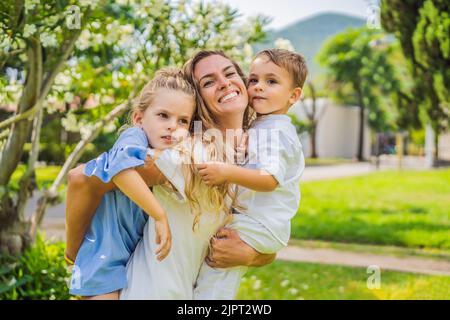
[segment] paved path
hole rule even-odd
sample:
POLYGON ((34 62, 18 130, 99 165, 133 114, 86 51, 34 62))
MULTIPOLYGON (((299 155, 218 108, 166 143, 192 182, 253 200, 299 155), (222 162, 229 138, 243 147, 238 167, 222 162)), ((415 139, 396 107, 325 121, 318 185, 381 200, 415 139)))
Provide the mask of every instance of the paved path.
MULTIPOLYGON (((352 163, 348 163, 326 166, 306 166, 306 167, 302 176, 301 181, 312 181, 348 177, 368 174, 376 171, 375 165, 369 162, 354 162, 352 163)), ((403 159, 401 168, 407 170, 425 170, 426 166, 425 159, 421 157, 405 156, 403 159)), ((382 155, 380 158, 379 170, 398 170, 399 168, 398 160, 397 156, 391 155, 382 155)))
POLYGON ((328 166, 307 166, 305 169, 301 178, 301 181, 313 181, 327 179, 332 179, 346 177, 361 175, 364 175, 374 171, 374 166, 369 163, 362 162, 364 163, 352 163, 336 165, 328 166))
POLYGON ((450 262, 437 260, 412 257, 402 257, 402 258, 391 256, 376 254, 366 254, 332 249, 314 248, 304 248, 293 246, 289 246, 280 251, 277 255, 277 259, 291 261, 350 266, 355 267, 366 267, 373 265, 379 266, 381 270, 392 270, 406 272, 420 273, 434 275, 445 275, 450 276, 450 262))

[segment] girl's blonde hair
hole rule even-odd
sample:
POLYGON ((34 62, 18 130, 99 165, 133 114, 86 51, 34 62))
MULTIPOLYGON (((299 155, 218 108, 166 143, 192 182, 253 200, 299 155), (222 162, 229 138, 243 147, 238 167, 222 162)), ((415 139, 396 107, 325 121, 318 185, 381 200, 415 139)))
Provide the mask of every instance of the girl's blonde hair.
MULTIPOLYGON (((128 126, 133 124, 132 121, 133 114, 138 111, 143 112, 152 105, 155 96, 158 90, 163 89, 173 90, 182 92, 190 96, 196 101, 196 91, 192 84, 188 81, 181 70, 173 67, 165 67, 156 72, 152 80, 147 83, 143 88, 138 98, 133 105, 128 118, 128 126)), ((196 112, 194 109, 194 116, 196 112)))

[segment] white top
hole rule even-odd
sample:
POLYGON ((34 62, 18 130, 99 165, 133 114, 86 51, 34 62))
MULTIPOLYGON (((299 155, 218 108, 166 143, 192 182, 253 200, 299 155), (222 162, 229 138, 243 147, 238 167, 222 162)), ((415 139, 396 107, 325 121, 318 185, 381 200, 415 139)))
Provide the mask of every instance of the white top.
POLYGON ((258 168, 267 171, 280 183, 273 192, 258 192, 239 186, 239 204, 245 208, 245 212, 265 226, 282 245, 287 245, 290 235, 290 221, 297 212, 300 202, 300 179, 305 166, 305 162, 301 144, 295 128, 292 124, 289 115, 264 115, 256 119, 249 130, 248 155, 243 167, 254 169, 258 168))
POLYGON ((170 188, 159 186, 153 187, 153 193, 167 214, 172 236, 172 247, 168 256, 162 261, 157 261, 155 253, 156 249, 154 219, 149 219, 145 227, 143 239, 139 242, 127 266, 127 287, 122 290, 120 299, 193 299, 193 288, 200 268, 206 255, 210 239, 224 223, 224 216, 209 212, 202 212, 199 227, 194 233, 192 229, 194 216, 190 211, 189 204, 184 193, 185 180, 182 170, 181 158, 178 152, 172 149, 167 149, 154 161, 159 169, 179 192, 175 192, 170 188))

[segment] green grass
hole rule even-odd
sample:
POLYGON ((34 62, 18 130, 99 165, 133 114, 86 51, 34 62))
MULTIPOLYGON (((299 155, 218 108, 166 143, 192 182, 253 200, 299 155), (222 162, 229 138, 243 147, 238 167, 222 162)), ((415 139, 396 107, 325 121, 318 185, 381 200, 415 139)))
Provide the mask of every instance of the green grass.
POLYGON ((379 172, 365 176, 324 181, 306 182, 301 185, 302 198, 299 211, 292 223, 292 237, 300 239, 312 239, 330 241, 370 244, 392 245, 416 248, 450 249, 450 169, 418 172, 396 171, 379 172))
POLYGON ((368 274, 365 268, 359 268, 303 263, 277 261, 266 267, 250 269, 243 279, 238 294, 237 299, 281 299, 286 300, 305 299, 309 300, 340 299, 439 299, 450 299, 450 276, 433 276, 387 271, 381 270, 380 289, 368 289, 367 284, 368 274))

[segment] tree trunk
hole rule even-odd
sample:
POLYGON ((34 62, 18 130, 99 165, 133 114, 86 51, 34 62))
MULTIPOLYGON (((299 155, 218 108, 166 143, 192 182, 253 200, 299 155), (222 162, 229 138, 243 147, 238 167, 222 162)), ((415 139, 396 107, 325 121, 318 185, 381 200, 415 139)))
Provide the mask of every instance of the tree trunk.
POLYGON ((318 120, 320 119, 320 115, 318 118, 317 116, 316 93, 315 88, 312 82, 308 82, 308 88, 309 86, 312 101, 311 112, 305 111, 307 112, 307 116, 310 122, 310 128, 309 132, 310 136, 311 152, 311 158, 318 158, 316 140, 317 130, 318 120))
POLYGON ((311 122, 310 134, 311 152, 311 158, 318 158, 316 144, 316 134, 317 124, 314 120, 313 122, 311 122))
MULTIPOLYGON (((0 216, 0 253, 4 253, 16 255, 22 252, 30 243, 30 239, 28 236, 29 223, 25 221, 21 213, 21 202, 25 200, 29 197, 30 182, 32 178, 32 174, 27 170, 28 177, 25 176, 20 182, 20 188, 18 198, 9 192, 7 187, 11 176, 17 167, 23 152, 24 145, 29 139, 32 122, 28 120, 23 120, 13 124, 6 144, 0 155, 0 182, 1 190, 0 195, 1 199, 0 216)), ((28 59, 28 67, 27 78, 22 95, 20 99, 17 112, 22 113, 28 110, 34 106, 39 98, 43 75, 42 66, 42 52, 40 42, 36 39, 32 39, 29 47, 27 51, 28 59)))
POLYGON ((361 90, 357 90, 358 94, 358 98, 360 106, 359 107, 360 111, 359 118, 359 125, 358 146, 358 150, 357 157, 358 161, 363 161, 364 159, 363 153, 364 147, 364 139, 365 119, 365 109, 361 90))
POLYGON ((438 166, 439 162, 439 135, 440 133, 438 129, 436 128, 435 127, 434 144, 434 155, 433 166, 438 166))

